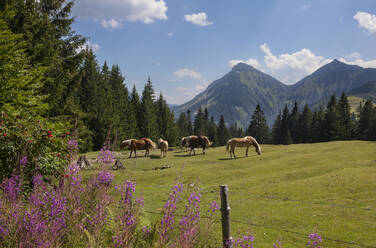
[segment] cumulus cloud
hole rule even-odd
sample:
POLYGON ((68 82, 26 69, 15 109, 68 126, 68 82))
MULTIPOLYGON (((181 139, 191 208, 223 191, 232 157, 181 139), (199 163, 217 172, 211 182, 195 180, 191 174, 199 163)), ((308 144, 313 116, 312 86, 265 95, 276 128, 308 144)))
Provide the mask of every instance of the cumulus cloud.
POLYGON ((190 22, 196 25, 202 26, 206 26, 211 25, 214 23, 209 21, 208 22, 208 18, 206 13, 205 12, 201 12, 196 14, 194 13, 190 15, 186 14, 185 16, 185 20, 188 22, 190 22))
POLYGON ((105 1, 101 0, 81 0, 76 2, 73 10, 73 14, 80 18, 98 19, 109 20, 116 20, 113 24, 116 22, 126 21, 131 22, 136 22, 140 21, 148 24, 152 23, 156 20, 165 20, 168 18, 166 14, 168 8, 164 0, 109 0, 105 1))
POLYGON ((347 58, 340 58, 339 61, 340 61, 347 64, 357 65, 366 68, 376 68, 376 60, 368 60, 370 61, 363 60, 360 56, 360 58, 351 59, 347 58))
POLYGON ((360 12, 360 11, 356 13, 353 18, 358 21, 358 27, 366 30, 370 33, 376 33, 376 15, 367 13, 368 12, 360 12))
POLYGON ((122 26, 121 22, 118 21, 114 19, 106 20, 103 19, 101 22, 101 25, 106 29, 112 30, 118 28, 120 28, 122 26))
POLYGON ((203 83, 207 82, 206 81, 201 75, 200 73, 195 71, 191 69, 186 69, 186 68, 184 69, 180 69, 172 73, 173 74, 175 78, 169 80, 170 82, 174 82, 180 80, 178 79, 187 78, 195 79, 203 83))

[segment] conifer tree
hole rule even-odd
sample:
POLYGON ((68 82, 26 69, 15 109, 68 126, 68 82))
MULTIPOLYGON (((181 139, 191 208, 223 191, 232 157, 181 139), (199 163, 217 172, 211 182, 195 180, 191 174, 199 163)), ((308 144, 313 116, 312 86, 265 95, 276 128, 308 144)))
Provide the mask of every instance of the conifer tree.
POLYGON ((216 124, 213 116, 211 116, 210 121, 208 127, 208 137, 211 142, 213 142, 213 146, 217 146, 218 145, 218 141, 217 130, 218 128, 216 124))
POLYGON ((295 100, 294 106, 289 117, 289 128, 291 135, 293 143, 300 143, 299 128, 299 110, 297 102, 295 100))
POLYGON ((353 124, 351 115, 350 110, 350 106, 347 97, 345 93, 342 93, 340 100, 339 100, 336 108, 338 115, 337 113, 338 119, 338 138, 346 140, 351 139, 353 131, 353 124))
POLYGON ((179 133, 181 137, 185 137, 190 135, 189 131, 188 133, 187 121, 187 117, 185 112, 181 112, 177 121, 177 124, 179 129, 179 133))
POLYGON ((319 110, 314 112, 313 115, 311 124, 310 135, 310 141, 313 142, 321 142, 325 140, 324 124, 325 122, 324 115, 324 111, 322 107, 320 107, 319 110))
POLYGON ((376 134, 372 133, 374 124, 376 119, 376 115, 375 110, 371 101, 367 100, 364 104, 364 105, 361 109, 359 118, 358 131, 358 137, 363 140, 369 140, 376 134))
POLYGON ((313 117, 310 109, 308 105, 306 104, 304 107, 303 112, 300 114, 298 122, 298 134, 300 142, 305 143, 311 142, 310 141, 310 135, 312 120, 313 117))
POLYGON ((223 115, 221 115, 220 118, 218 125, 217 133, 218 141, 218 145, 221 146, 222 146, 226 144, 229 138, 228 130, 227 129, 224 119, 223 115))
POLYGON ((324 129, 326 141, 329 141, 338 139, 338 126, 339 128, 338 121, 338 115, 336 107, 337 107, 337 103, 336 96, 332 95, 328 103, 326 108, 325 115, 324 129))
POLYGON ((154 91, 150 77, 149 77, 142 94, 141 105, 141 123, 139 123, 139 124, 141 131, 141 135, 144 137, 148 137, 154 140, 158 139, 159 133, 158 135, 158 130, 156 120, 156 114, 154 102, 154 91))
POLYGON ((282 120, 281 113, 280 111, 276 118, 273 124, 272 131, 272 135, 271 133, 272 138, 272 142, 275 144, 282 144, 282 138, 281 140, 282 135, 281 132, 281 128, 282 120))
POLYGON ((288 108, 286 103, 284 110, 283 111, 283 112, 281 120, 281 140, 282 144, 287 145, 292 143, 293 142, 289 128, 289 116, 290 116, 288 108))
POLYGON ((191 111, 189 110, 187 110, 187 131, 189 134, 189 135, 193 134, 193 130, 192 121, 191 111))
POLYGON ((135 123, 137 128, 135 130, 134 136, 128 137, 129 138, 138 138, 141 136, 141 132, 140 128, 141 124, 141 105, 139 96, 135 85, 133 85, 130 102, 130 111, 135 118, 135 123))
POLYGON ((202 112, 202 108, 200 107, 194 121, 194 134, 197 135, 205 135, 204 131, 204 113, 202 112))
POLYGON ((265 143, 269 142, 269 130, 265 116, 259 104, 258 104, 252 116, 252 118, 248 127, 247 131, 247 135, 253 136, 260 143, 265 143))

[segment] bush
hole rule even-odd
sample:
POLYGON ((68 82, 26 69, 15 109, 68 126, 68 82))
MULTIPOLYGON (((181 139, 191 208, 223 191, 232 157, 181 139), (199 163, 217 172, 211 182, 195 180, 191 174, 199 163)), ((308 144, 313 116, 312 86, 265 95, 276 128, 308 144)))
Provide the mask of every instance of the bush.
POLYGON ((0 127, 0 180, 7 178, 14 174, 20 175, 23 183, 26 189, 31 186, 32 179, 37 172, 41 174, 45 180, 51 180, 51 176, 55 177, 62 174, 64 167, 68 162, 68 156, 67 143, 70 138, 69 133, 65 131, 63 124, 58 124, 47 122, 42 119, 36 120, 28 114, 8 114, 3 112, 0 117, 1 122, 0 127))

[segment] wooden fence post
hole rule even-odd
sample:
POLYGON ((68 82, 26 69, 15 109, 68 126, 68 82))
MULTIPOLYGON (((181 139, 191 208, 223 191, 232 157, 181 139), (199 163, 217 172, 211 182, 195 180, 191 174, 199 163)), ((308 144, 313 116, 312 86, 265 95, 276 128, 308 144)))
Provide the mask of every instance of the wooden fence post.
POLYGON ((230 208, 228 198, 228 186, 226 185, 221 185, 220 188, 221 202, 221 206, 222 220, 221 218, 222 226, 222 232, 223 248, 231 248, 232 246, 232 238, 230 235, 230 208))

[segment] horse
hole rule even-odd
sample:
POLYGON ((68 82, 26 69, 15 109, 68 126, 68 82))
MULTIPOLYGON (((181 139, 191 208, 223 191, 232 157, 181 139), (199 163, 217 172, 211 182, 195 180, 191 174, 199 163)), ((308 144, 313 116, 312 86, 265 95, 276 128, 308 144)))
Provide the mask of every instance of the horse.
POLYGON ((229 151, 229 147, 231 147, 230 152, 230 158, 232 158, 232 155, 236 158, 234 151, 235 151, 235 147, 246 147, 246 152, 245 156, 248 157, 248 152, 249 146, 253 145, 255 147, 255 151, 256 151, 258 155, 261 155, 261 148, 260 146, 254 137, 250 136, 246 136, 243 138, 235 138, 229 139, 226 145, 226 150, 229 151))
POLYGON ((190 150, 189 155, 191 155, 192 150, 195 156, 195 152, 194 148, 196 148, 200 146, 203 148, 203 154, 205 154, 205 150, 207 146, 211 146, 212 144, 209 139, 205 136, 190 136, 189 143, 190 150))
POLYGON ((158 144, 161 151, 161 157, 164 156, 162 157, 166 157, 166 156, 168 149, 168 143, 167 141, 162 139, 161 137, 158 141, 158 144))
POLYGON ((142 138, 138 140, 134 139, 132 139, 126 140, 121 142, 121 146, 122 148, 129 147, 131 151, 129 158, 131 158, 133 151, 135 155, 135 157, 137 157, 136 149, 137 150, 146 150, 145 153, 145 158, 148 154, 149 156, 149 149, 155 149, 156 147, 155 143, 150 139, 148 138, 142 138))
POLYGON ((186 150, 187 150, 189 149, 187 148, 191 146, 189 144, 192 137, 198 137, 196 136, 192 135, 190 136, 182 137, 181 140, 180 146, 182 150, 184 146, 185 148, 186 146, 186 150))

